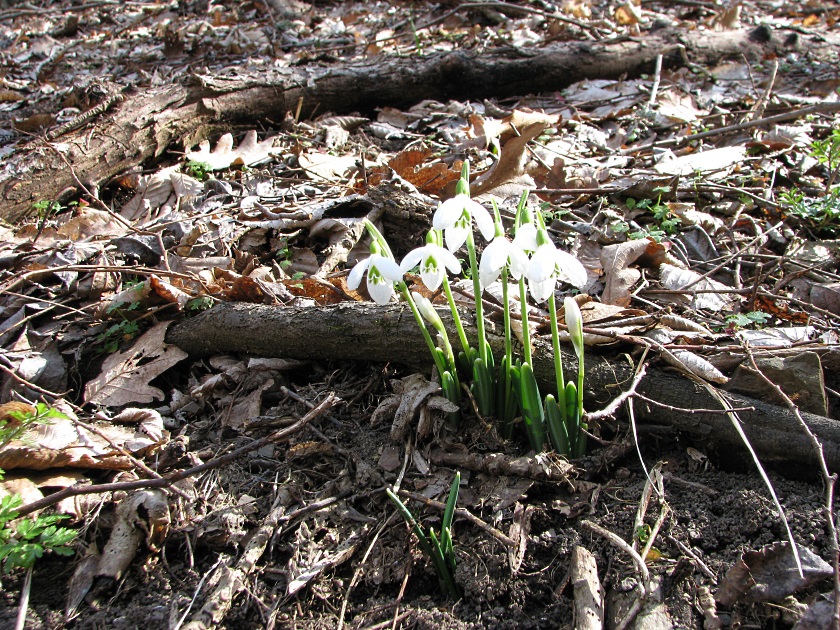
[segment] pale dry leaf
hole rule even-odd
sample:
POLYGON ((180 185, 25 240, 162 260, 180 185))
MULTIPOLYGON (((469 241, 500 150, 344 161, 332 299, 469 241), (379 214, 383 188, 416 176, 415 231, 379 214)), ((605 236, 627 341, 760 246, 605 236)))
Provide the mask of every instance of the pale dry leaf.
POLYGON ((208 164, 211 170, 221 170, 236 165, 251 166, 268 160, 272 151, 274 139, 273 137, 258 142, 256 130, 250 130, 237 148, 233 150, 233 138, 231 134, 225 134, 219 138, 215 147, 211 152, 209 140, 200 143, 198 151, 188 151, 185 156, 187 160, 202 163, 208 164))
POLYGON ((661 347, 662 357, 667 363, 710 382, 718 384, 725 384, 729 379, 724 375, 707 360, 692 352, 685 350, 680 350, 672 349, 669 351, 661 347))
POLYGON ((601 253, 601 262, 605 276, 605 287, 601 298, 604 303, 626 307, 631 303, 631 287, 641 278, 641 272, 637 269, 627 267, 645 253, 650 243, 650 239, 639 239, 605 247, 601 253))
POLYGON ((123 351, 110 355, 104 362, 99 376, 87 384, 85 390, 85 402, 117 407, 133 403, 147 404, 164 398, 164 392, 148 383, 181 360, 187 357, 187 353, 176 346, 164 342, 165 333, 171 322, 161 322, 146 332, 130 347, 123 351))
POLYGON ((728 168, 740 162, 745 158, 747 149, 745 146, 734 146, 698 152, 670 159, 665 159, 655 166, 656 171, 664 174, 689 176, 697 172, 717 172, 721 177, 728 168))
MULTIPOLYGON (((710 278, 703 278, 696 272, 687 269, 683 269, 663 262, 660 266, 660 281, 663 287, 670 290, 680 290, 686 287, 688 291, 723 290, 731 288, 710 278)), ((724 293, 695 293, 691 299, 692 308, 711 310, 717 312, 729 308, 737 298, 730 294, 724 293)))
POLYGON ((313 152, 299 156, 298 161, 300 165, 313 180, 323 180, 329 182, 335 182, 344 180, 350 171, 358 168, 357 165, 358 157, 351 155, 341 156, 337 156, 324 153, 313 152))

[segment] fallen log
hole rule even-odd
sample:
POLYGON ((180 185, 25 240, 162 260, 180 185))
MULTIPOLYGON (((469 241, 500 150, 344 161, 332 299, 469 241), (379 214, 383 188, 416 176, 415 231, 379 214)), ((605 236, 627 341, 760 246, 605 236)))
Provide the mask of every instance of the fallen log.
POLYGON ((459 50, 405 58, 377 58, 340 66, 325 65, 263 70, 260 75, 225 77, 190 75, 181 84, 123 92, 100 117, 92 116, 83 127, 47 140, 36 138, 10 158, 0 174, 0 218, 14 222, 32 211, 32 204, 44 199, 64 202, 83 192, 81 185, 94 191, 116 175, 162 155, 172 148, 182 149, 230 130, 234 126, 278 126, 287 112, 299 110, 304 120, 315 111, 336 113, 369 112, 384 106, 406 106, 428 99, 498 98, 560 89, 580 80, 630 78, 653 72, 658 55, 662 55, 665 70, 684 66, 686 61, 697 66, 712 66, 727 58, 759 59, 805 49, 814 54, 837 47, 840 37, 833 33, 811 34, 760 27, 752 31, 692 32, 662 30, 643 38, 619 37, 604 41, 562 43, 538 49, 459 50))
MULTIPOLYGON (((242 303, 224 303, 169 328, 166 339, 196 357, 231 352, 261 356, 321 360, 349 360, 399 363, 428 370, 431 363, 426 345, 409 309, 398 305, 382 307, 367 303, 352 303, 323 307, 279 307, 242 303)), ((732 408, 752 407, 752 411, 737 412, 744 430, 764 464, 783 470, 787 475, 816 475, 816 457, 800 425, 788 409, 760 400, 727 393, 732 408)), ((751 465, 747 451, 725 413, 684 413, 652 404, 636 401, 636 422, 665 429, 673 434, 668 439, 685 438, 717 461, 744 468, 751 465)), ((701 409, 721 409, 721 404, 706 388, 683 376, 660 369, 651 369, 636 391, 651 399, 670 407, 701 409)), ((590 350, 586 356, 585 400, 588 411, 601 408, 630 385, 634 370, 630 363, 601 356, 590 350)), ((803 418, 823 444, 827 463, 831 470, 840 470, 840 423, 822 416, 802 413, 803 418)), ((552 349, 549 341, 535 338, 534 371, 544 393, 553 392, 554 378, 552 349)), ((562 349, 568 378, 575 378, 576 360, 571 352, 562 349)), ((488 340, 498 356, 503 347, 503 338, 491 328, 488 340)), ((450 332, 450 339, 458 339, 447 310, 441 308, 440 313, 450 332)), ((469 313, 463 313, 468 337, 475 338, 475 327, 469 313)))

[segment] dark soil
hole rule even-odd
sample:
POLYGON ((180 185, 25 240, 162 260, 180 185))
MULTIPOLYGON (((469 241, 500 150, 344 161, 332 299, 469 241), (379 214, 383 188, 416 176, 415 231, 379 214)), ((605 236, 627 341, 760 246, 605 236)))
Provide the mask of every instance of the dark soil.
MULTIPOLYGON (((120 584, 100 583, 66 628, 170 628, 199 591, 199 606, 220 560, 234 561, 269 509, 281 487, 295 497, 286 514, 327 497, 345 497, 324 509, 291 518, 278 529, 253 575, 238 594, 221 628, 335 628, 346 600, 345 623, 350 628, 372 627, 399 619, 403 628, 543 628, 574 627, 568 564, 572 547, 580 544, 594 553, 605 593, 631 592, 636 580, 633 564, 625 553, 579 526, 584 517, 632 542, 634 517, 647 479, 633 453, 602 475, 583 474, 571 483, 541 482, 463 471, 459 504, 500 530, 508 532, 516 503, 532 511, 526 552, 521 567, 512 574, 505 546, 470 523, 456 518, 457 579, 465 595, 457 603, 441 597, 433 569, 380 489, 397 477, 380 466, 383 450, 396 448, 387 439, 388 426, 371 427, 367 420, 375 395, 349 412, 339 406, 333 416, 339 426, 323 418, 319 425, 334 450, 290 459, 314 435, 300 435, 296 446, 261 452, 195 480, 202 500, 188 507, 173 500, 173 526, 161 552, 140 551, 120 584), (294 568, 333 551, 354 534, 360 535, 350 559, 317 575, 307 587, 291 598, 285 595, 294 568), (247 495, 256 501, 238 509, 236 503, 247 495)), ((676 627, 702 627, 696 589, 703 585, 715 588, 715 583, 689 564, 672 538, 691 548, 719 580, 743 552, 786 539, 785 530, 759 477, 719 469, 708 463, 702 468, 685 452, 673 448, 644 451, 648 467, 661 461, 669 514, 653 546, 662 556, 649 564, 652 575, 662 576, 666 611, 676 627)), ((774 486, 784 506, 796 541, 828 559, 828 544, 821 512, 821 485, 772 476, 774 486)), ((45 557, 34 574, 27 628, 63 628, 62 614, 75 562, 45 557)), ((444 500, 453 471, 437 469, 423 476, 410 461, 401 487, 444 500)), ((755 627, 786 627, 779 604, 739 606, 730 614, 755 627)), ((4 578, 0 627, 11 627, 16 611, 21 575, 4 578)), ((203 451, 214 452, 241 441, 214 434, 208 423, 197 422, 186 431, 203 437, 203 451)), ((427 525, 438 525, 441 512, 409 502, 427 525)), ((294 410, 295 404, 286 401, 267 415, 282 415, 294 410)), ((652 526, 660 510, 654 499, 645 522, 652 526)), ((472 427, 473 448, 481 448, 481 427, 472 427)), ((346 366, 330 375, 353 382, 346 366)), ((458 449, 458 443, 443 433, 437 440, 458 449)), ((87 533, 102 545, 108 531, 87 533)), ((418 447, 422 454, 432 443, 428 439, 418 447)), ((106 505, 98 523, 108 522, 106 505)), ((405 454, 399 446, 400 465, 405 454)))

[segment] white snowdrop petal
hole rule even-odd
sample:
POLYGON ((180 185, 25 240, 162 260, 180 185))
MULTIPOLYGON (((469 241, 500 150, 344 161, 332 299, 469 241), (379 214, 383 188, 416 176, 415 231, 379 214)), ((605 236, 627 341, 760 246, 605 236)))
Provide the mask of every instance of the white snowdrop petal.
POLYGON ((490 241, 495 236, 495 224, 489 212, 481 205, 476 202, 471 202, 470 209, 471 214, 475 221, 481 233, 485 240, 490 241))
POLYGON ((417 292, 412 292, 412 298, 423 318, 430 323, 434 322, 436 315, 436 313, 432 304, 429 300, 417 292))
POLYGON ((450 252, 453 252, 459 249, 465 242, 470 229, 469 225, 462 225, 461 223, 457 223, 445 230, 445 235, 446 245, 450 252))
POLYGON ((439 246, 434 246, 435 256, 437 258, 443 262, 445 267, 451 272, 455 274, 461 274, 461 262, 448 250, 439 246))
POLYGON ((545 281, 554 274, 556 262, 556 249, 553 244, 549 243, 539 246, 530 261, 526 275, 531 281, 540 283, 545 281))
POLYGON ((588 279, 586 270, 580 261, 575 257, 569 253, 558 250, 556 252, 556 260, 558 269, 562 272, 563 279, 567 281, 578 288, 582 288, 586 284, 588 279))
POLYGON ((513 243, 515 245, 525 252, 534 252, 538 248, 536 237, 537 232, 536 227, 533 223, 528 223, 520 226, 517 230, 513 243))
POLYGON ((442 268, 436 265, 435 266, 421 267, 421 277, 423 282, 430 291, 436 291, 440 286, 442 282, 444 273, 442 268))
POLYGON ((583 335, 582 328, 583 324, 581 311, 576 301, 571 297, 564 298, 565 321, 568 328, 569 334, 577 356, 582 357, 584 352, 583 335))
POLYGON ((370 275, 368 276, 367 285, 368 291, 372 299, 379 305, 387 305, 389 302, 393 293, 393 284, 383 278, 378 281, 371 282, 370 275))
POLYGON ((393 282, 402 281, 403 275, 399 265, 396 262, 389 258, 379 256, 373 264, 382 276, 393 282))
POLYGON ((417 248, 409 252, 404 258, 400 266, 400 271, 404 274, 419 264, 427 251, 425 246, 420 248, 417 248))
POLYGON ((517 281, 526 272, 528 267, 529 261, 525 253, 515 245, 513 243, 508 250, 508 257, 511 276, 517 281))
POLYGON ((542 282, 536 282, 529 280, 528 284, 530 293, 535 302, 540 303, 544 302, 551 296, 554 291, 556 282, 554 278, 552 277, 542 282))
POLYGON ((433 227, 437 230, 442 230, 450 227, 456 223, 463 213, 465 202, 469 198, 465 195, 456 195, 456 196, 443 202, 434 213, 433 220, 433 227))
POLYGON ((350 290, 356 290, 360 285, 365 272, 370 263, 370 258, 369 258, 357 263, 355 267, 351 270, 347 278, 347 285, 350 290))

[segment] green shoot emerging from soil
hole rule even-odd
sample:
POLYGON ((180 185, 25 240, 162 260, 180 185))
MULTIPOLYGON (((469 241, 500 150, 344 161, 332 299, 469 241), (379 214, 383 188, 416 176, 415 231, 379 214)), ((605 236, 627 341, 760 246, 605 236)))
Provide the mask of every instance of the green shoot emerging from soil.
POLYGON ((458 495, 460 483, 460 472, 456 472, 450 491, 444 512, 439 535, 430 527, 427 532, 405 505, 393 491, 386 489, 387 495, 395 505, 416 536, 422 549, 431 559, 434 564, 441 590, 444 595, 455 600, 460 599, 461 595, 460 589, 455 581, 456 560, 454 551, 452 533, 452 526, 458 495))

